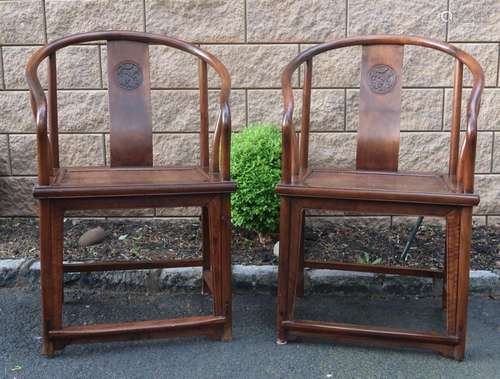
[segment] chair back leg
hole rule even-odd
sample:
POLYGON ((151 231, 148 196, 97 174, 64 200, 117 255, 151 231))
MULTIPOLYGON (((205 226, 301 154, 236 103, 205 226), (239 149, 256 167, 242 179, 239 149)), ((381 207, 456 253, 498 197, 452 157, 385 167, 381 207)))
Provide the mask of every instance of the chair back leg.
POLYGON ((202 233, 202 243, 203 265, 203 269, 202 288, 201 290, 202 294, 211 294, 209 285, 205 279, 206 275, 210 272, 210 255, 211 257, 210 241, 209 214, 208 207, 202 207, 201 223, 202 233))

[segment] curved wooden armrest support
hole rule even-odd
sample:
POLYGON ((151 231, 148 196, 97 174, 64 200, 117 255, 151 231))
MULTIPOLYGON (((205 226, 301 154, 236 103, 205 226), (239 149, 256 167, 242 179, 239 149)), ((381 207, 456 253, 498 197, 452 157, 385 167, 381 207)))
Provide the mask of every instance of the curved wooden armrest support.
POLYGON ((26 71, 26 75, 30 91, 30 99, 32 111, 35 119, 37 131, 37 142, 38 150, 37 154, 38 168, 38 181, 40 185, 45 185, 49 184, 50 168, 51 157, 50 146, 47 130, 47 100, 44 92, 37 75, 37 70, 38 64, 32 64, 32 62, 37 60, 36 54, 29 61, 26 71))
POLYGON ((282 184, 289 184, 292 182, 298 168, 296 159, 299 155, 296 140, 296 132, 293 119, 294 107, 294 100, 293 91, 291 83, 291 78, 295 70, 303 62, 295 63, 295 60, 288 64, 282 74, 282 91, 284 102, 284 111, 282 121, 282 184))
POLYGON ((229 99, 231 88, 231 81, 229 73, 220 60, 208 52, 202 51, 204 56, 199 56, 203 59, 217 71, 221 80, 221 87, 219 100, 220 106, 212 148, 212 152, 210 162, 210 171, 214 173, 219 173, 222 181, 230 180, 230 157, 231 117, 229 99))
POLYGON ((460 153, 458 164, 457 177, 458 182, 462 184, 464 193, 474 193, 474 182, 475 162, 477 135, 477 122, 480 106, 480 99, 484 84, 484 75, 480 66, 475 62, 477 65, 478 75, 474 76, 474 82, 467 106, 467 129, 460 153))
POLYGON ((225 181, 230 179, 230 160, 231 138, 231 117, 229 104, 226 101, 223 105, 221 112, 222 116, 221 118, 222 120, 221 147, 221 179, 225 181))
POLYGON ((293 120, 293 96, 291 102, 288 102, 288 110, 284 113, 282 121, 282 183, 289 184, 292 182, 294 169, 295 165, 294 158, 298 156, 297 147, 295 141, 295 128, 293 120))
POLYGON ((210 170, 214 173, 220 172, 220 176, 223 181, 230 180, 230 158, 231 136, 231 120, 230 107, 228 102, 224 101, 221 105, 218 117, 212 148, 211 165, 210 170))

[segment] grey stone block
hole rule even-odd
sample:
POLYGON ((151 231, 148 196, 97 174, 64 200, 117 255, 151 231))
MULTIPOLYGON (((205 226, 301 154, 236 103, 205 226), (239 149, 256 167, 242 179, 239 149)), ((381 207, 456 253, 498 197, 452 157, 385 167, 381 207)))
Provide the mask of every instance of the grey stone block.
POLYGON ((30 1, 29 5, 24 1, 0 1, 0 44, 35 44, 44 42, 43 9, 42 1, 39 0, 35 1, 30 1))
POLYGON ((428 294, 432 293, 434 286, 432 279, 428 278, 420 278, 402 277, 394 275, 380 275, 371 273, 340 271, 342 270, 327 270, 320 269, 306 271, 306 276, 309 280, 311 284, 306 283, 305 289, 311 292, 352 294, 352 293, 376 295, 376 294, 385 295, 415 295, 428 294))
POLYGON ((298 41, 302 42, 309 41, 315 42, 344 37, 346 24, 345 20, 346 14, 345 10, 346 2, 342 0, 326 0, 304 1, 282 0, 278 1, 270 0, 247 0, 247 20, 248 40, 254 42, 283 42, 298 41))
POLYGON ((478 0, 474 1, 450 0, 449 6, 452 17, 449 24, 449 32, 448 37, 450 41, 457 40, 470 40, 475 41, 486 40, 490 41, 500 39, 500 16, 498 0, 478 0))
POLYGON ((162 269, 159 278, 159 289, 162 290, 176 291, 177 290, 186 290, 201 289, 202 267, 187 267, 185 268, 176 268, 162 269))
MULTIPOLYGON (((60 146, 60 158, 62 167, 75 166, 92 166, 104 165, 104 154, 103 139, 101 135, 91 134, 63 134, 59 136, 60 146)), ((19 175, 36 175, 37 171, 36 146, 36 135, 12 135, 10 139, 12 173, 19 175)))
POLYGON ((29 105, 29 95, 27 91, 0 91, 0 133, 12 133, 27 132, 34 133, 36 129, 35 123, 29 105))
MULTIPOLYGON (((279 68, 298 54, 298 49, 297 45, 288 44, 266 45, 254 45, 234 44, 232 45, 203 45, 202 47, 218 57, 226 66, 230 72, 232 85, 233 88, 245 87, 266 88, 280 88, 280 73, 279 68)), ((219 86, 220 80, 215 74, 213 70, 209 70, 209 86, 219 86)), ((297 85, 297 76, 294 76, 293 85, 297 85)))
POLYGON ((168 165, 182 165, 197 164, 199 160, 199 134, 155 134, 153 137, 153 162, 155 166, 168 165))
POLYGON ((86 133, 109 132, 109 116, 108 95, 106 90, 84 90, 80 91, 72 90, 68 91, 60 91, 58 95, 58 105, 59 129, 61 133, 86 133))
POLYGON ((87 287, 98 287, 106 289, 143 289, 148 290, 156 288, 155 283, 154 283, 159 274, 159 270, 135 270, 131 271, 118 271, 102 272, 82 273, 80 279, 80 285, 87 287))
POLYGON ((352 36, 370 34, 393 34, 422 35, 439 39, 444 40, 446 32, 446 23, 438 16, 447 9, 447 4, 446 0, 422 0, 407 2, 403 1, 381 0, 370 2, 362 0, 349 0, 348 18, 348 35, 352 36))
POLYGON ((27 177, 0 177, 0 216, 37 216, 37 205, 33 196, 32 192, 36 179, 27 177))
POLYGON ((478 206, 474 208, 474 213, 479 214, 496 214, 500 213, 500 175, 489 175, 481 174, 476 176, 476 186, 475 190, 480 196, 481 200, 478 206))
POLYGON ((144 28, 144 10, 142 0, 123 0, 119 1, 107 0, 89 0, 85 1, 73 0, 47 0, 45 3, 48 40, 52 40, 59 37, 73 33, 103 30, 133 30, 142 31, 144 28))
POLYGON ((8 139, 7 135, 0 135, 0 175, 6 175, 10 174, 10 163, 9 154, 8 143, 8 139))
POLYGON ((193 42, 244 42, 245 32, 244 3, 227 0, 212 0, 194 1, 172 0, 147 0, 146 5, 146 30, 149 32, 163 34, 193 42))
POLYGON ((446 172, 448 166, 449 148, 449 144, 450 134, 446 132, 407 132, 401 134, 400 153, 400 161, 399 166, 401 171, 412 171, 427 172, 431 171, 440 172, 446 172))
POLYGON ((310 137, 310 157, 309 157, 311 166, 322 167, 351 168, 355 168, 356 140, 356 133, 312 133, 310 137))
POLYGON ((482 270, 476 270, 470 272, 470 291, 480 293, 487 293, 494 294, 500 291, 500 276, 493 272, 482 270))
MULTIPOLYGON (((89 46, 70 46, 62 49, 57 52, 57 81, 58 89, 65 88, 96 88, 100 87, 100 65, 98 52, 99 46, 87 45, 89 46)), ((10 89, 27 89, 28 87, 25 75, 26 61, 41 47, 37 46, 10 46, 2 49, 3 52, 5 88, 10 89)), ((47 71, 46 60, 39 65, 38 72, 38 78, 45 89, 47 85, 47 71)))
POLYGON ((496 134, 495 133, 494 146, 494 150, 492 160, 493 158, 493 172, 500 173, 500 133, 496 134))
POLYGON ((326 293, 331 292, 339 293, 354 292, 366 292, 370 291, 369 283, 374 281, 374 275, 370 273, 358 273, 354 274, 346 271, 319 269, 313 270, 306 270, 305 275, 309 284, 310 285, 304 288, 310 292, 326 293))
POLYGON ((34 261, 29 267, 26 277, 27 281, 28 282, 33 285, 38 286, 40 282, 40 261, 34 261))
POLYGON ((17 278, 18 272, 26 260, 24 259, 4 259, 0 261, 0 286, 6 286, 14 284, 17 278))
POLYGON ((277 288, 278 276, 278 266, 255 266, 254 270, 255 270, 256 274, 255 287, 257 291, 263 291, 267 292, 270 290, 274 292, 277 288))
POLYGON ((255 266, 250 266, 236 265, 232 267, 232 279, 233 287, 237 289, 254 289, 256 285, 256 276, 257 272, 256 271, 255 266))

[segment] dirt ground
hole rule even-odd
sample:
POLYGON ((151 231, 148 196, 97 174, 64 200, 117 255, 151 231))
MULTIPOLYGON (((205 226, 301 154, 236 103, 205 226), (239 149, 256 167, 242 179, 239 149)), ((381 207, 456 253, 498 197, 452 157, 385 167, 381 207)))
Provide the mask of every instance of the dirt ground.
MULTIPOLYGON (((201 255, 201 232, 199 222, 185 219, 140 221, 122 220, 77 220, 67 219, 65 223, 65 261, 137 259, 147 260, 195 258, 201 255), (85 231, 100 225, 106 232, 106 237, 101 244, 81 248, 78 244, 78 240, 85 231)), ((378 223, 370 224, 362 224, 354 222, 330 223, 307 222, 305 233, 305 254, 308 259, 328 260, 434 268, 442 268, 444 249, 444 234, 441 226, 424 223, 420 229, 410 251, 409 258, 405 261, 400 257, 411 229, 412 224, 395 224, 391 226, 378 223)), ((38 247, 38 220, 26 218, 0 220, 0 258, 38 257, 38 247)), ((500 270, 500 228, 491 226, 478 226, 473 228, 471 263, 471 269, 500 270)), ((263 245, 255 234, 238 230, 233 230, 232 253, 233 262, 237 264, 277 264, 277 259, 273 254, 273 247, 276 240, 276 236, 263 245)))

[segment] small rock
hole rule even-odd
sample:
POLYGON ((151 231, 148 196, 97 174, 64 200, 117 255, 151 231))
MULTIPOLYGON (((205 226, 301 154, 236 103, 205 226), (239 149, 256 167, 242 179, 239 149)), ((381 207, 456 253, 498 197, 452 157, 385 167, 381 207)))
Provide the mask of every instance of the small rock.
POLYGON ((274 256, 279 257, 279 241, 274 245, 273 252, 274 256))
POLYGON ((495 264, 496 268, 499 268, 500 270, 500 261, 496 261, 495 264))
POLYGON ((83 247, 101 243, 105 238, 106 234, 103 228, 99 227, 98 227, 91 229, 84 233, 79 239, 79 245, 83 247))

